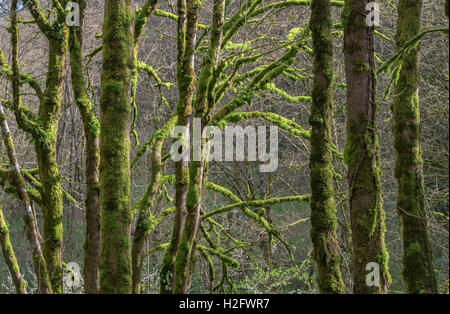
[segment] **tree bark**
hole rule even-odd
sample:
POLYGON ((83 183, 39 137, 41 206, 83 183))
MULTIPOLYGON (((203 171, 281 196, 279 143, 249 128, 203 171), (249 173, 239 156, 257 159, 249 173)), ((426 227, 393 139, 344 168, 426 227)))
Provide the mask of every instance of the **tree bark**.
POLYGON ((349 198, 352 233, 354 293, 387 293, 388 286, 390 281, 388 270, 388 254, 386 250, 384 238, 385 230, 385 215, 382 204, 379 161, 379 150, 376 131, 376 105, 375 101, 376 89, 374 58, 374 27, 366 25, 366 6, 369 0, 346 0, 343 14, 344 34, 344 47, 347 93, 346 124, 347 134, 345 150, 345 160, 348 167, 347 177, 349 189, 349 198), (365 277, 370 274, 366 269, 369 263, 378 263, 379 269, 379 285, 367 286, 365 277))
MULTIPOLYGON (((213 89, 215 85, 214 70, 217 65, 217 60, 220 50, 224 20, 225 2, 222 0, 214 0, 212 27, 210 33, 210 44, 207 56, 205 57, 199 79, 194 107, 195 112, 194 116, 200 121, 200 134, 194 135, 194 142, 199 136, 201 139, 199 144, 200 150, 197 152, 194 144, 189 172, 189 184, 186 199, 186 208, 187 214, 185 224, 178 247, 175 263, 174 282, 173 293, 189 293, 192 276, 194 270, 195 252, 195 245, 200 219, 200 213, 204 179, 206 142, 203 138, 203 133, 210 120, 210 109, 214 106, 213 99, 213 89)), ((188 6, 188 14, 187 29, 190 33, 190 23, 195 24, 195 32, 198 25, 198 13, 202 1, 193 2, 192 7, 188 6)))
MULTIPOLYGON (((403 59, 399 77, 395 83, 393 104, 392 104, 395 157, 395 176, 397 180, 397 209, 401 228, 403 256, 403 277, 405 284, 406 293, 437 293, 437 285, 434 273, 432 258, 432 249, 428 231, 427 215, 424 206, 424 190, 420 133, 420 113, 418 92, 419 70, 419 48, 415 48, 403 59)), ((422 0, 400 0, 398 7, 398 17, 396 39, 396 50, 401 49, 406 42, 421 32, 421 20, 422 0)))
POLYGON ((83 126, 86 144, 85 159, 86 168, 85 173, 86 190, 85 211, 86 222, 85 241, 84 276, 84 286, 85 292, 90 294, 97 293, 98 264, 99 260, 100 240, 100 216, 99 218, 100 204, 99 169, 100 160, 99 133, 99 122, 95 115, 93 106, 88 94, 84 77, 84 72, 82 51, 83 37, 82 33, 83 29, 84 12, 87 4, 85 0, 78 0, 80 11, 80 27, 74 26, 70 27, 69 42, 72 87, 76 104, 79 110, 83 126))
POLYGON ((62 247, 63 227, 62 218, 63 210, 62 191, 60 183, 60 174, 56 158, 56 146, 58 122, 60 116, 61 98, 61 92, 66 71, 65 67, 67 51, 67 29, 64 30, 64 39, 51 39, 49 42, 49 60, 47 82, 44 94, 44 99, 39 109, 39 116, 45 135, 45 140, 35 143, 38 160, 39 176, 42 187, 42 206, 44 221, 44 243, 43 250, 46 261, 49 274, 52 285, 52 289, 54 293, 62 293, 62 247))
MULTIPOLYGON (((177 126, 182 126, 190 130, 190 121, 192 113, 192 100, 194 92, 196 80, 194 68, 194 54, 198 21, 199 0, 190 1, 188 6, 185 0, 178 0, 177 51, 178 49, 177 62, 177 75, 178 97, 177 111, 178 117, 177 126)), ((169 293, 173 292, 174 263, 181 236, 184 229, 187 212, 186 205, 186 198, 189 182, 189 175, 188 162, 182 159, 179 161, 175 162, 175 204, 176 208, 172 236, 165 254, 160 275, 160 293, 169 293)), ((189 146, 189 130, 187 134, 183 135, 183 139, 189 146)))
MULTIPOLYGON (((131 253, 132 259, 132 292, 139 295, 141 288, 142 258, 143 248, 148 235, 154 227, 152 219, 151 209, 157 193, 159 189, 159 183, 161 176, 161 153, 163 144, 170 131, 166 129, 173 127, 172 118, 165 127, 166 131, 160 133, 156 138, 155 142, 152 146, 151 165, 152 165, 151 172, 150 182, 145 195, 145 201, 139 206, 131 253)), ((132 74, 132 93, 131 97, 132 105, 135 109, 134 118, 136 121, 137 109, 135 101, 139 71, 137 67, 140 35, 142 35, 145 25, 159 4, 159 0, 148 0, 142 8, 136 12, 134 40, 134 45, 133 58, 134 68, 132 74)), ((137 141, 137 134, 134 128, 134 122, 132 131, 137 141)))
POLYGON ((37 0, 31 0, 28 7, 40 30, 47 38, 49 47, 48 58, 48 67, 44 94, 40 98, 39 115, 39 132, 35 130, 34 137, 39 173, 39 178, 42 185, 41 191, 44 226, 43 251, 52 287, 53 293, 62 293, 62 247, 63 227, 62 220, 63 208, 62 191, 60 183, 60 174, 56 158, 56 148, 58 124, 61 105, 61 94, 66 73, 66 61, 68 46, 68 28, 65 22, 65 15, 61 7, 57 7, 59 3, 53 2, 53 6, 56 10, 55 19, 52 23, 47 18, 37 0))
POLYGON ((101 83, 102 93, 100 103, 100 201, 101 205, 100 250, 99 270, 100 274, 100 293, 131 293, 132 289, 131 268, 131 248, 130 237, 132 218, 132 211, 130 207, 130 164, 129 160, 130 148, 129 132, 130 128, 130 117, 131 73, 133 66, 133 44, 134 40, 133 25, 134 14, 132 6, 132 0, 111 0, 105 2, 103 32, 103 57, 101 83))
POLYGON ((334 198, 332 152, 331 147, 332 143, 331 134, 331 121, 333 113, 333 47, 331 35, 332 26, 331 15, 331 6, 329 0, 313 0, 311 4, 311 10, 310 29, 312 34, 314 58, 313 69, 314 77, 313 84, 311 113, 309 121, 312 127, 311 131, 310 180, 312 194, 311 199, 311 236, 313 244, 314 259, 317 265, 318 275, 318 284, 320 293, 345 293, 345 286, 341 278, 340 261, 336 231, 337 226, 336 207, 334 198))

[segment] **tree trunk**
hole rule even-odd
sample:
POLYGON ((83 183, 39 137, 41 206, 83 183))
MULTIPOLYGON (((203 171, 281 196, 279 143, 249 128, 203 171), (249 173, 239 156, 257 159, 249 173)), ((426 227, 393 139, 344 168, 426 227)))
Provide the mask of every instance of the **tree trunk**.
POLYGON ((100 204, 99 173, 100 154, 99 151, 99 123, 94 113, 94 109, 89 97, 84 78, 82 50, 82 34, 84 15, 86 4, 86 0, 78 0, 80 11, 80 27, 73 26, 70 28, 69 41, 72 87, 76 104, 79 110, 83 126, 86 144, 85 168, 86 192, 85 208, 86 224, 85 254, 84 271, 84 285, 85 293, 97 293, 97 287, 98 267, 100 243, 100 216, 99 218, 100 204))
MULTIPOLYGON (((420 113, 418 93, 419 69, 419 49, 415 48, 403 60, 399 77, 394 90, 394 99, 392 107, 395 156, 395 176, 397 180, 397 209, 401 228, 403 255, 403 276, 407 293, 437 293, 437 286, 432 263, 432 250, 428 231, 427 216, 424 206, 424 190, 420 136, 420 113)), ((421 21, 422 0, 400 0, 398 7, 398 16, 396 40, 396 50, 401 49, 406 42, 421 32, 421 21)))
MULTIPOLYGON (((28 193, 26 191, 26 185, 18 164, 13 141, 8 126, 3 106, 0 104, 1 125, 4 143, 6 148, 9 162, 11 166, 11 181, 15 188, 16 192, 23 207, 23 217, 26 228, 27 236, 31 248, 33 265, 37 279, 37 283, 39 292, 44 294, 52 292, 52 289, 42 248, 42 244, 36 219, 28 193)), ((11 34, 12 56, 12 83, 13 105, 15 112, 18 112, 21 105, 20 88, 20 78, 18 56, 18 47, 19 33, 17 17, 17 10, 18 2, 13 0, 11 7, 11 34)))
MULTIPOLYGON (((154 226, 152 222, 153 217, 151 213, 152 206, 159 188, 159 183, 161 176, 161 153, 163 144, 170 131, 166 129, 173 127, 172 118, 164 128, 166 130, 157 137, 154 145, 152 145, 151 166, 152 164, 150 182, 145 195, 145 201, 139 206, 131 253, 132 263, 132 292, 139 295, 141 288, 142 258, 142 251, 146 240, 149 233, 153 230, 154 226)), ((145 26, 148 20, 159 4, 159 0, 148 0, 143 7, 136 13, 135 24, 134 43, 133 60, 134 68, 132 72, 132 89, 131 100, 134 111, 135 109, 132 133, 137 141, 137 134, 134 128, 137 115, 137 109, 135 99, 139 72, 137 66, 138 61, 139 41, 145 26)))
POLYGON ((56 146, 58 122, 60 116, 61 98, 61 92, 66 71, 67 39, 67 29, 63 28, 63 38, 53 39, 49 40, 49 60, 47 80, 43 101, 39 109, 39 116, 45 135, 45 140, 35 143, 35 148, 37 155, 40 181, 42 185, 42 208, 44 220, 44 235, 43 250, 46 261, 52 287, 53 293, 62 293, 62 248, 63 226, 62 220, 63 208, 62 191, 60 183, 60 175, 56 157, 56 146))
MULTIPOLYGON (((178 9, 177 50, 178 48, 177 65, 177 74, 178 96, 177 112, 178 116, 177 126, 181 126, 187 128, 188 134, 183 135, 183 141, 189 145, 189 137, 190 121, 192 113, 192 101, 196 80, 194 68, 194 54, 198 21, 199 0, 190 1, 188 6, 185 0, 179 0, 177 5, 178 9)), ((172 235, 169 245, 166 251, 160 276, 160 289, 161 293, 169 293, 173 292, 172 284, 173 280, 175 259, 181 236, 184 229, 187 212, 186 205, 186 198, 189 182, 189 175, 188 162, 182 159, 175 163, 175 203, 176 209, 172 235)))
POLYGON ((62 293, 62 247, 63 227, 62 220, 63 208, 62 191, 60 183, 60 175, 56 157, 56 149, 58 122, 60 117, 61 97, 66 71, 66 62, 68 43, 68 28, 65 22, 65 14, 55 6, 57 12, 55 21, 51 22, 47 19, 43 9, 39 5, 39 1, 31 0, 28 7, 42 33, 46 36, 49 45, 48 60, 48 66, 45 90, 40 100, 39 113, 39 132, 34 137, 39 173, 39 178, 41 183, 42 207, 44 226, 43 252, 46 260, 47 268, 54 293, 62 293))
POLYGON ((347 91, 347 122, 346 126, 347 132, 345 151, 345 160, 348 167, 347 177, 349 189, 349 200, 351 217, 353 252, 354 293, 387 293, 388 286, 390 281, 388 270, 388 254, 386 250, 384 239, 385 227, 385 215, 382 204, 379 161, 379 150, 376 131, 376 105, 375 101, 376 87, 374 61, 374 27, 366 25, 366 6, 369 0, 346 0, 343 14, 344 32, 344 48, 347 91), (373 285, 366 285, 366 276, 371 274, 365 269, 374 265, 368 263, 377 263, 380 272, 374 276, 380 280, 373 280, 373 285))
POLYGON ((310 180, 312 193, 311 198, 311 234, 314 250, 314 259, 317 265, 319 292, 324 293, 345 293, 345 287, 341 277, 340 260, 336 230, 337 226, 336 207, 334 200, 333 173, 332 155, 331 148, 332 143, 331 136, 331 121, 333 113, 333 47, 331 35, 332 24, 330 2, 329 0, 313 0, 311 4, 311 11, 310 28, 312 33, 314 57, 313 71, 314 75, 311 114, 309 120, 312 127, 311 131, 310 180))
POLYGON ((131 78, 134 35, 133 30, 133 24, 134 14, 132 6, 132 0, 111 0, 105 2, 103 32, 103 58, 101 83, 102 93, 100 104, 100 187, 101 212, 100 237, 100 259, 99 263, 100 277, 100 293, 131 293, 132 289, 131 270, 131 248, 130 237, 132 218, 132 211, 130 207, 130 164, 129 160, 130 148, 129 132, 130 128, 130 110, 131 78))
MULTIPOLYGON (((196 144, 194 144, 189 172, 189 185, 186 200, 186 208, 187 214, 185 224, 178 248, 175 263, 173 293, 189 293, 194 265, 192 264, 195 260, 195 245, 200 219, 200 213, 204 178, 206 141, 203 138, 203 132, 209 122, 210 116, 210 110, 213 106, 213 93, 212 89, 215 81, 213 71, 216 66, 222 38, 222 31, 224 20, 225 2, 222 0, 214 0, 212 28, 211 26, 210 44, 207 56, 206 55, 200 75, 195 100, 195 116, 200 122, 199 127, 193 129, 200 129, 199 134, 193 134, 195 142, 200 136, 200 141, 197 146, 201 148, 196 151, 196 144)), ((193 3, 188 5, 187 20, 187 38, 193 37, 194 39, 192 43, 195 47, 195 36, 198 25, 198 17, 199 11, 202 1, 193 1, 193 3), (193 31, 193 36, 189 34, 193 31)))

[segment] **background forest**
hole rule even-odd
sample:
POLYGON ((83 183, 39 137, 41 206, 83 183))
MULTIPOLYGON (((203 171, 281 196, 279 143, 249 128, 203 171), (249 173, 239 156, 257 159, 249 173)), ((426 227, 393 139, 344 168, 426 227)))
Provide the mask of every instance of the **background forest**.
MULTIPOLYGON (((316 293, 330 291, 320 286, 311 237, 310 176, 312 96, 314 89, 313 63, 316 50, 310 32, 311 1, 234 0, 216 1, 137 0, 131 1, 76 1, 82 9, 82 27, 66 27, 65 1, 9 1, 0 1, 0 98, 13 143, 23 179, 13 179, 11 158, 5 140, 0 146, 0 208, 5 222, 0 231, 8 230, 13 252, 29 293, 45 292, 45 272, 36 272, 36 265, 47 264, 51 290, 66 293, 95 293, 99 283, 101 292, 166 293, 171 291, 197 293, 316 293), (192 207, 200 213, 198 232, 189 234, 189 213, 180 242, 187 236, 193 248, 185 258, 184 272, 173 265, 183 264, 181 253, 171 253, 179 215, 182 174, 186 166, 167 157, 173 140, 167 135, 172 125, 179 124, 189 97, 194 104, 193 115, 231 125, 277 125, 279 129, 278 167, 275 172, 259 172, 259 161, 210 162, 196 168, 191 161, 190 179, 197 178, 194 171, 206 169, 204 183, 186 183, 187 211, 197 186, 201 197, 192 207), (79 282, 67 274, 67 266, 72 262, 79 264, 79 282), (127 108, 109 112, 106 103, 121 99, 127 108), (36 220, 38 231, 30 250, 30 220, 36 220), (183 1, 187 12, 184 30, 178 14, 183 1), (108 148, 124 152, 123 158, 109 156, 108 148), (126 35, 127 23, 134 23, 134 36, 126 35), (107 211, 108 203, 120 208, 116 214, 107 211), (32 210, 26 215, 22 209, 25 200, 32 210), (35 247, 44 242, 43 258, 35 247), (109 249, 100 245, 102 241, 114 243, 109 249), (104 266, 109 256, 118 263, 104 266), (27 196, 18 193, 21 181, 27 196), (17 7, 17 15, 11 14, 13 2, 17 7), (126 92, 114 90, 129 84, 126 92), (118 236, 129 233, 128 241, 118 236), (179 43, 184 40, 184 56, 179 43), (125 7, 131 4, 135 14, 125 7), (97 267, 101 278, 97 284, 97 267), (125 188, 129 184, 129 197, 125 188)), ((438 293, 448 293, 449 240, 448 229, 449 203, 449 49, 448 32, 434 31, 420 37, 418 80, 424 209, 431 246, 434 277, 438 293)), ((402 237, 397 206, 397 188, 392 107, 399 83, 396 63, 386 64, 395 55, 399 0, 379 0, 380 19, 374 33, 374 64, 376 71, 376 132, 378 136, 380 181, 385 219, 385 240, 390 278, 388 293, 411 293, 402 275, 402 237)), ((340 1, 331 1, 333 96, 334 104, 329 121, 332 162, 331 176, 336 214, 337 267, 343 282, 339 292, 358 292, 355 286, 348 178, 348 160, 343 158, 348 132, 344 30, 347 7, 340 1)), ((421 30, 448 29, 448 3, 443 0, 408 1, 422 4, 421 30)), ((18 287, 4 258, 0 258, 0 293, 16 293, 18 287)))

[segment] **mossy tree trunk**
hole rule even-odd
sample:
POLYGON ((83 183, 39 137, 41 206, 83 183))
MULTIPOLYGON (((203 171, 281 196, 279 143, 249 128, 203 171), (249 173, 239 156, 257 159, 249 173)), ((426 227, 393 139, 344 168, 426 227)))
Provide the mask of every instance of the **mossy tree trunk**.
MULTIPOLYGON (((200 219, 200 214, 203 185, 205 178, 205 139, 202 138, 199 143, 200 151, 193 149, 189 172, 189 185, 186 200, 186 208, 187 212, 186 221, 177 251, 175 265, 173 293, 189 293, 192 276, 194 270, 195 256, 195 245, 200 219)), ((212 26, 210 32, 210 43, 207 55, 205 57, 199 79, 195 100, 194 108, 195 112, 194 116, 200 121, 200 137, 210 120, 210 110, 214 105, 213 89, 215 85, 214 71, 217 66, 221 43, 224 22, 225 0, 215 0, 214 2, 212 26)), ((190 18, 197 23, 198 18, 198 14, 202 1, 194 1, 191 8, 192 14, 188 11, 188 26, 190 18)))
MULTIPOLYGON (((424 190, 420 136, 420 113, 418 93, 419 69, 419 48, 415 48, 403 59, 399 77, 395 84, 393 105, 392 104, 395 157, 395 176, 397 180, 397 208, 401 228, 403 255, 403 275, 406 293, 437 293, 437 287, 432 260, 432 249, 428 232, 427 216, 424 206, 424 190)), ((421 32, 421 20, 422 0, 400 0, 398 7, 398 16, 396 40, 396 50, 401 49, 406 42, 421 32)))
MULTIPOLYGON (((26 229, 27 237, 31 248, 33 265, 37 279, 38 292, 43 293, 50 293, 52 290, 47 270, 46 262, 43 254, 42 243, 34 211, 28 194, 26 190, 25 182, 18 163, 13 141, 8 126, 3 106, 0 103, 0 118, 2 126, 3 141, 6 148, 9 162, 11 166, 10 173, 10 179, 14 186, 20 201, 23 209, 22 213, 26 229)), ((17 12, 18 6, 17 0, 11 1, 11 35, 12 57, 12 63, 11 67, 12 73, 11 81, 12 81, 13 106, 16 117, 20 116, 21 105, 20 88, 20 76, 18 56, 19 33, 17 12)))
POLYGON ((104 11, 103 34, 103 57, 101 83, 102 93, 100 103, 100 192, 101 207, 100 258, 99 266, 100 276, 100 293, 131 293, 131 248, 130 237, 132 218, 132 211, 130 207, 130 164, 129 160, 130 148, 129 132, 130 128, 130 108, 131 80, 134 34, 133 28, 134 13, 132 7, 132 0, 111 0, 105 2, 104 11))
POLYGON ((376 131, 376 105, 375 101, 376 89, 376 83, 374 71, 374 27, 366 25, 366 6, 369 0, 346 0, 343 14, 344 32, 344 48, 347 92, 347 121, 346 126, 347 134, 345 152, 345 160, 348 167, 347 177, 349 189, 349 198, 352 232, 354 293, 386 293, 390 280, 388 269, 388 254, 386 250, 384 238, 385 230, 385 214, 383 208, 380 179, 379 156, 379 150, 376 131), (377 263, 379 267, 379 285, 375 284, 370 286, 366 285, 366 277, 369 273, 365 268, 372 262, 377 263))
MULTIPOLYGON (((178 96, 177 113, 178 117, 177 126, 183 126, 189 129, 192 112, 192 100, 194 92, 196 80, 194 68, 194 54, 198 23, 198 11, 199 7, 198 0, 190 1, 188 6, 185 0, 178 0, 177 7, 178 11, 177 32, 177 78, 178 96)), ((184 228, 187 213, 186 206, 186 198, 189 182, 189 170, 187 161, 182 160, 175 162, 175 203, 176 209, 171 240, 165 254, 160 275, 160 293, 172 293, 172 288, 175 259, 182 232, 184 228)), ((182 139, 185 143, 189 143, 189 134, 184 134, 182 139)))
POLYGON ((44 226, 43 251, 52 287, 53 293, 62 293, 62 248, 63 226, 62 220, 63 208, 62 191, 60 183, 60 174, 56 158, 56 151, 57 131, 61 105, 61 94, 66 73, 66 60, 68 48, 68 28, 65 22, 66 13, 62 7, 66 2, 53 1, 52 5, 56 11, 55 19, 52 23, 47 19, 43 9, 39 7, 39 1, 32 0, 29 5, 29 9, 42 33, 46 36, 49 45, 48 60, 48 66, 45 89, 41 99, 38 113, 42 136, 35 137, 35 149, 37 157, 39 172, 39 178, 42 185, 41 191, 44 226))
POLYGON ((78 0, 80 11, 80 26, 70 26, 69 41, 72 86, 75 102, 80 112, 86 143, 86 152, 85 160, 86 168, 85 173, 86 179, 86 186, 85 215, 86 219, 84 271, 84 285, 85 293, 97 293, 97 288, 98 268, 100 244, 100 216, 99 218, 100 204, 99 169, 100 158, 99 137, 99 122, 94 113, 94 109, 87 90, 84 78, 82 48, 83 37, 82 33, 83 27, 84 14, 87 4, 85 0, 78 0))
POLYGON ((336 230, 337 226, 336 207, 334 200, 332 153, 331 148, 332 143, 331 134, 331 122, 333 111, 333 47, 331 35, 332 25, 330 0, 313 0, 311 4, 311 10, 310 29, 312 34, 314 58, 313 71, 314 75, 311 114, 309 120, 312 127, 311 131, 310 180, 312 193, 311 198, 311 234, 314 250, 314 259, 317 265, 319 292, 324 293, 345 293, 345 287, 341 277, 340 268, 340 260, 336 230))
MULTIPOLYGON (((162 134, 158 135, 152 148, 151 159, 151 170, 150 183, 147 189, 143 202, 139 204, 138 213, 134 235, 131 254, 132 260, 132 292, 139 295, 141 288, 142 258, 144 245, 148 235, 151 231, 153 226, 153 217, 151 213, 152 206, 159 189, 159 184, 161 177, 161 169, 162 165, 161 158, 161 153, 163 144, 168 134, 167 131, 162 134)), ((132 74, 132 104, 135 109, 135 120, 137 112, 135 101, 136 91, 139 72, 137 66, 138 61, 139 41, 147 22, 159 4, 159 0, 147 0, 143 7, 136 12, 135 23, 133 60, 134 66, 132 74)), ((133 128, 132 132, 137 140, 137 135, 133 128)))
POLYGON ((67 42, 65 38, 63 42, 55 41, 50 43, 49 74, 47 80, 47 85, 43 104, 39 110, 39 114, 46 137, 44 143, 40 142, 35 145, 38 158, 39 176, 42 187, 41 191, 44 217, 44 255, 46 259, 48 270, 54 293, 62 293, 62 243, 63 229, 62 218, 63 210, 62 191, 60 183, 60 175, 58 165, 56 159, 56 142, 58 122, 60 113, 62 83, 65 75, 65 61, 67 50, 67 42))

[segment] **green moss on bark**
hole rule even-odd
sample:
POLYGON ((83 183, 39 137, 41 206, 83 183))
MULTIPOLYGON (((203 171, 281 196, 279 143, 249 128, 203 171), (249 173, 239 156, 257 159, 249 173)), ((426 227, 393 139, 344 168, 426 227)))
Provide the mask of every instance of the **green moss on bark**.
POLYGON ((84 275, 84 284, 85 292, 90 294, 97 293, 98 266, 99 254, 100 219, 99 215, 100 205, 99 166, 100 161, 99 142, 99 137, 100 125, 98 120, 95 115, 93 105, 89 97, 84 76, 84 71, 82 49, 83 36, 82 34, 84 14, 87 4, 85 0, 77 0, 80 7, 80 27, 71 26, 69 36, 69 44, 72 88, 74 94, 75 102, 79 110, 83 126, 86 144, 86 156, 85 160, 86 168, 85 172, 86 176, 86 199, 85 203, 86 213, 86 238, 84 248, 85 252, 84 275))
MULTIPOLYGON (((176 251, 173 274, 173 293, 187 293, 188 286, 189 264, 198 225, 198 219, 197 207, 200 197, 199 190, 197 184, 201 178, 201 173, 196 166, 191 165, 190 172, 184 161, 180 161, 176 170, 176 184, 179 188, 176 194, 176 201, 177 211, 186 213, 186 218, 184 224, 180 229, 179 240, 176 251), (197 182, 193 186, 192 182, 197 182)), ((196 82, 196 77, 194 69, 194 58, 196 39, 196 35, 198 28, 199 11, 203 0, 196 0, 186 2, 186 21, 185 32, 179 32, 178 36, 185 36, 184 53, 181 59, 181 68, 177 77, 177 81, 179 88, 179 95, 182 102, 179 101, 177 109, 179 121, 184 123, 180 125, 190 126, 188 120, 192 113, 192 100, 196 82), (183 117, 183 121, 179 120, 183 117)))
POLYGON ((310 28, 312 35, 314 56, 313 71, 314 75, 311 114, 309 120, 312 127, 311 132, 310 178, 312 192, 311 199, 311 236, 313 244, 314 259, 318 270, 318 285, 321 293, 345 293, 345 286, 341 278, 340 267, 340 260, 336 230, 337 226, 336 207, 334 200, 332 153, 331 126, 330 128, 333 109, 333 48, 331 34, 332 26, 330 4, 328 0, 313 0, 311 6, 310 28))
MULTIPOLYGON (((424 192, 421 145, 420 140, 420 113, 418 93, 419 69, 419 48, 417 47, 403 58, 401 68, 394 90, 394 100, 392 105, 395 158, 395 176, 397 180, 397 207, 401 228, 403 255, 403 276, 406 293, 437 293, 437 287, 432 260, 432 252, 424 203, 424 192)), ((422 1, 410 0, 400 0, 398 8, 398 18, 396 38, 396 48, 398 52, 407 42, 420 33, 421 29, 421 18, 422 1)))
POLYGON ((348 169, 349 198, 353 248, 353 269, 354 293, 386 293, 390 282, 387 263, 388 257, 384 241, 385 227, 385 217, 382 200, 379 163, 379 150, 376 132, 376 81, 374 73, 374 28, 366 25, 365 16, 359 12, 365 12, 365 6, 369 1, 346 0, 343 14, 344 36, 344 48, 347 88, 347 122, 346 126, 347 134, 345 152, 345 159, 348 169), (380 286, 367 286, 366 281, 366 266, 372 262, 378 263, 380 271, 380 286))
POLYGON ((100 234, 100 293, 131 293, 131 249, 130 236, 132 217, 132 210, 130 204, 130 165, 129 161, 130 145, 129 137, 130 125, 130 102, 131 74, 133 67, 133 45, 134 47, 133 20, 134 14, 131 0, 114 0, 105 2, 103 33, 103 53, 102 76, 101 82, 102 92, 100 103, 100 188, 101 223, 100 234))
POLYGON ((43 130, 45 134, 45 142, 39 141, 35 141, 35 148, 37 155, 40 181, 42 185, 41 191, 42 197, 42 207, 44 218, 44 234, 43 251, 46 261, 49 275, 54 293, 62 293, 62 245, 63 227, 62 220, 63 208, 62 191, 60 183, 60 176, 59 169, 56 158, 56 146, 58 122, 60 117, 61 101, 61 95, 64 78, 66 74, 66 58, 68 50, 68 28, 64 26, 60 31, 58 38, 49 37, 49 54, 48 71, 45 92, 39 110, 39 119, 43 130))

